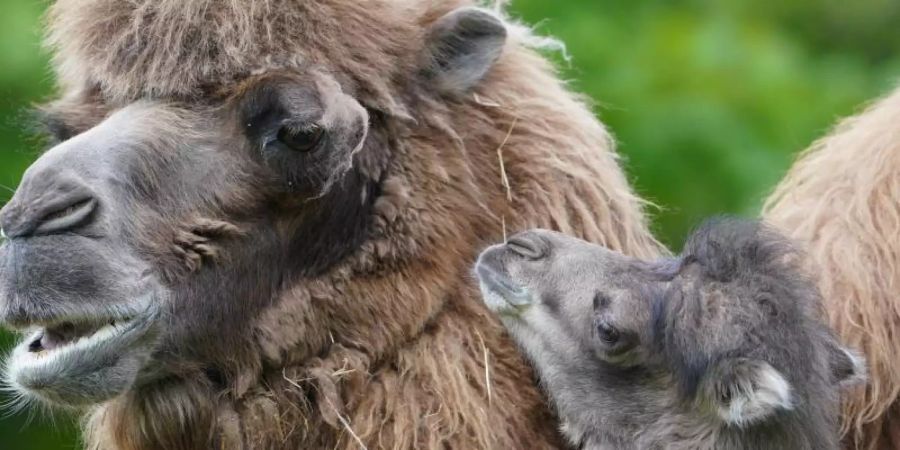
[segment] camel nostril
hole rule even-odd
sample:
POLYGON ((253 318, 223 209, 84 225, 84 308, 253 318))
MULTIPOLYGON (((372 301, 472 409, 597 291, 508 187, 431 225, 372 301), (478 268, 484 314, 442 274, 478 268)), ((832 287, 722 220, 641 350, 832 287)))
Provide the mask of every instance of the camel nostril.
POLYGON ((59 203, 53 207, 48 209, 37 221, 32 234, 41 235, 53 234, 63 232, 80 226, 88 222, 97 206, 97 200, 91 197, 75 197, 59 203))
POLYGON ((0 228, 8 239, 22 238, 37 235, 47 235, 61 233, 85 225, 93 219, 99 206, 98 199, 87 185, 70 177, 60 176, 54 172, 47 173, 41 172, 36 175, 26 177, 13 197, 0 211, 0 228))
POLYGON ((547 255, 547 243, 545 239, 532 233, 523 233, 512 237, 506 243, 507 248, 514 253, 522 257, 533 260, 541 259, 547 255))

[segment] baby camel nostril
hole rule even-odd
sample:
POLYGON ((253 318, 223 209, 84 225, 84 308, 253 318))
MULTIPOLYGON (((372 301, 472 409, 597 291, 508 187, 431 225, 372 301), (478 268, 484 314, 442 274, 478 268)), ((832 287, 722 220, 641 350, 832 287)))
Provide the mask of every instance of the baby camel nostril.
POLYGON ((546 256, 546 241, 541 237, 531 234, 521 234, 511 237, 506 244, 508 249, 522 257, 534 260, 540 259, 546 256))

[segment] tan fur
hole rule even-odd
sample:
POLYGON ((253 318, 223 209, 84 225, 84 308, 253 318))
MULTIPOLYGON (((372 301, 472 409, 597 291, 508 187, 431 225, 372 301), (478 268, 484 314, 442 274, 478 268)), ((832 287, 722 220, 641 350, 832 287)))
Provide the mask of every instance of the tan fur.
POLYGON ((828 136, 814 144, 798 161, 767 202, 764 215, 771 222, 795 238, 807 242, 816 274, 825 299, 825 308, 833 326, 848 346, 864 350, 870 373, 868 387, 846 399, 843 430, 851 447, 865 449, 900 448, 900 333, 900 90, 896 90, 858 116, 845 120, 828 136))
POLYGON ((645 258, 663 251, 647 230, 640 200, 632 193, 617 162, 612 139, 579 98, 568 91, 545 59, 525 44, 542 42, 517 25, 500 61, 471 97, 442 98, 416 79, 425 27, 448 11, 471 3, 464 0, 89 0, 58 0, 50 11, 50 44, 55 51, 55 67, 66 98, 95 90, 109 110, 143 97, 176 99, 189 102, 220 92, 255 74, 313 64, 323 67, 366 107, 384 113, 394 129, 394 159, 376 208, 378 217, 373 237, 357 254, 326 275, 294 286, 256 322, 259 361, 248 365, 226 393, 201 384, 161 386, 152 394, 138 390, 93 410, 85 422, 88 448, 146 449, 158 444, 170 449, 202 447, 210 438, 217 448, 378 448, 401 449, 554 448, 559 442, 554 423, 521 357, 496 320, 484 310, 469 270, 479 249, 502 238, 504 221, 510 232, 535 226, 560 230, 645 258), (513 199, 507 199, 497 155, 502 156, 513 199))

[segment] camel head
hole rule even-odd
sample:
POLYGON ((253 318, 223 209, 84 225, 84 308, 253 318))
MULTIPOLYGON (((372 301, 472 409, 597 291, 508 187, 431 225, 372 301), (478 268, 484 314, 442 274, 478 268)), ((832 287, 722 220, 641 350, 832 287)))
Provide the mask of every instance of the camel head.
POLYGON ((301 360, 320 353, 335 336, 337 323, 365 325, 352 305, 315 297, 301 287, 324 283, 332 287, 399 254, 376 256, 373 241, 387 233, 398 213, 389 201, 403 190, 391 176, 405 165, 405 149, 429 102, 446 102, 467 95, 491 69, 506 43, 506 25, 496 16, 478 8, 450 8, 437 18, 405 17, 399 5, 388 2, 242 2, 219 10, 203 1, 123 2, 56 1, 51 12, 51 43, 58 51, 56 65, 63 89, 62 97, 40 109, 54 144, 27 170, 14 197, 0 213, 5 238, 0 249, 0 321, 24 336, 7 362, 7 381, 23 396, 56 405, 76 407, 101 403, 136 389, 186 378, 211 390, 241 390, 242 377, 285 359, 301 360), (263 311, 290 296, 296 320, 256 324, 263 311))

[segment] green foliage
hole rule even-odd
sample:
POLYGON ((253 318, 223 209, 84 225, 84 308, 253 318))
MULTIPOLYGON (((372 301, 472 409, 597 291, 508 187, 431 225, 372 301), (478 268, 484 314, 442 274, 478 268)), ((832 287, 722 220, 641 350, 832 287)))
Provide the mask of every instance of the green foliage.
POLYGON ((838 118, 852 113, 865 102, 889 90, 895 76, 900 75, 900 37, 891 25, 900 15, 900 2, 868 0, 848 4, 840 1, 665 0, 623 1, 570 0, 553 2, 525 1, 517 3, 522 16, 532 23, 548 17, 538 28, 565 41, 573 63, 562 70, 576 88, 597 100, 596 112, 618 137, 628 171, 639 192, 662 208, 655 213, 655 228, 662 240, 676 248, 690 228, 707 215, 729 212, 752 216, 798 152, 827 130, 838 118))
MULTIPOLYGON (((900 37, 894 25, 900 21, 900 3, 893 0, 860 0, 850 3, 840 0, 514 0, 513 13, 538 26, 539 32, 559 37, 567 44, 571 62, 560 61, 561 71, 574 87, 595 99, 597 113, 617 136, 629 175, 641 194, 661 206, 655 213, 654 228, 665 242, 677 248, 689 229, 705 216, 722 213, 756 214, 763 199, 787 168, 796 153, 825 132, 838 118, 853 113, 866 102, 889 90, 900 73, 900 37)), ((0 205, 10 194, 7 188, 15 186, 22 172, 39 150, 36 140, 28 136, 26 108, 49 94, 52 87, 46 56, 40 49, 40 15, 47 4, 38 0, 5 0, 0 20, 0 205)), ((40 419, 26 428, 22 415, 0 419, 0 447, 4 450, 48 450, 77 447, 70 424, 64 420, 54 429, 40 419)), ((0 336, 0 344, 5 350, 11 343, 8 336, 0 336)))

